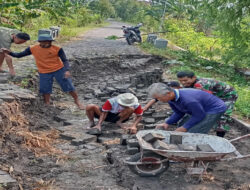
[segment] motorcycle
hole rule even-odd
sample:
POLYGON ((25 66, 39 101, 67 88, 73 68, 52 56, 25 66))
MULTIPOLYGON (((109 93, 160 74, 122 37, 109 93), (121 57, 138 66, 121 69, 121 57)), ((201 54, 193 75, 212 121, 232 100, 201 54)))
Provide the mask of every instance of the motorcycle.
POLYGON ((140 29, 139 29, 142 25, 142 23, 141 23, 137 25, 133 27, 134 26, 130 27, 122 26, 123 31, 124 35, 124 37, 125 37, 128 44, 131 45, 136 42, 137 42, 141 43, 142 41, 142 39, 140 33, 140 29))

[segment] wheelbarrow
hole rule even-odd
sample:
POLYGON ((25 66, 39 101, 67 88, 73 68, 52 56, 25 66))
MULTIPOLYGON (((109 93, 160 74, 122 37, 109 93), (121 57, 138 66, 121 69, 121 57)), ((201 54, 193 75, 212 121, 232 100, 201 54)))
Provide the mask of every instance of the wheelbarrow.
POLYGON ((199 180, 202 180, 202 176, 205 174, 207 169, 210 162, 219 161, 227 161, 239 159, 249 158, 250 154, 246 155, 241 155, 231 143, 250 136, 249 134, 230 140, 215 136, 205 134, 191 133, 186 133, 169 131, 159 130, 140 130, 136 135, 139 142, 140 148, 141 146, 140 152, 125 160, 124 162, 128 165, 132 172, 136 173, 137 175, 145 177, 149 177, 156 176, 161 174, 169 168, 169 162, 184 162, 186 166, 186 171, 189 176, 198 176, 199 180), (152 133, 160 135, 164 137, 163 142, 169 144, 171 135, 182 135, 182 144, 188 145, 195 146, 203 144, 207 144, 215 151, 211 152, 207 152, 194 150, 195 151, 172 150, 168 150, 156 149, 149 143, 142 138, 149 133, 153 134, 152 133))

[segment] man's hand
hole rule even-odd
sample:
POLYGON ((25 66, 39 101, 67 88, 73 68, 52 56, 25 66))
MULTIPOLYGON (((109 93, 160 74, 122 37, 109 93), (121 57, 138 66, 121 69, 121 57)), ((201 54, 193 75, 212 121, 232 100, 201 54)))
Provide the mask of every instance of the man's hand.
POLYGON ((157 124, 156 129, 162 129, 163 127, 164 130, 168 130, 166 129, 170 126, 168 124, 164 123, 158 125, 157 124))
POLYGON ((64 78, 70 78, 71 76, 70 72, 68 71, 67 70, 64 74, 64 78))
POLYGON ((126 131, 130 132, 131 134, 135 134, 137 131, 137 127, 134 125, 130 125, 132 126, 124 124, 120 127, 126 131))
POLYGON ((178 128, 174 131, 181 132, 187 132, 187 129, 183 127, 180 127, 178 128))
POLYGON ((132 127, 128 127, 128 129, 131 135, 132 134, 136 134, 137 132, 137 127, 135 126, 130 126, 132 127))
POLYGON ((92 128, 96 128, 100 130, 101 132, 101 126, 102 125, 98 124, 92 128))
POLYGON ((11 51, 10 50, 5 48, 1 48, 2 52, 6 54, 10 54, 11 51))

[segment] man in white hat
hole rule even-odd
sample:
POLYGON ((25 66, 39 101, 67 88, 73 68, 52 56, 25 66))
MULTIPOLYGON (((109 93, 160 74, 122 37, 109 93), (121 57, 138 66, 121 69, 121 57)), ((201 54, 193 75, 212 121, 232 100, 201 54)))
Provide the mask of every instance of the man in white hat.
POLYGON ((97 134, 98 133, 101 133, 101 126, 104 120, 105 121, 115 123, 119 126, 123 128, 125 127, 122 123, 128 121, 129 117, 134 113, 136 114, 136 118, 133 124, 125 129, 130 129, 130 133, 136 133, 137 131, 137 124, 141 121, 143 112, 141 105, 138 103, 138 99, 133 94, 129 93, 123 93, 125 94, 121 94, 116 97, 108 99, 101 108, 97 105, 91 104, 87 105, 86 110, 86 115, 88 116, 89 120, 89 126, 87 127, 93 127, 93 128, 98 130, 97 134), (94 121, 94 117, 99 118, 97 125, 95 125, 94 121))

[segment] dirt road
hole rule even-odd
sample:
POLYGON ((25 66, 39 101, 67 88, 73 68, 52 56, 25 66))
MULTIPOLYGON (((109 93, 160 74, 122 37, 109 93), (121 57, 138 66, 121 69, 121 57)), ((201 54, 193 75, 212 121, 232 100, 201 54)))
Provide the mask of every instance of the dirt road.
MULTIPOLYGON (((133 174, 123 162, 125 158, 130 156, 126 146, 120 145, 120 138, 125 132, 105 122, 102 136, 98 137, 86 134, 87 118, 84 111, 77 110, 69 97, 59 91, 58 86, 55 86, 53 95, 54 107, 44 107, 39 99, 35 101, 22 106, 21 110, 24 118, 28 120, 26 126, 32 132, 44 132, 55 129, 59 131, 59 138, 53 143, 57 149, 62 151, 60 155, 54 154, 35 157, 33 152, 24 147, 22 141, 35 143, 24 139, 18 139, 18 133, 8 135, 9 141, 5 146, 11 151, 0 152, 2 162, 13 167, 12 176, 16 178, 25 190, 32 189, 89 190, 152 190, 190 190, 250 189, 250 159, 231 162, 220 162, 212 163, 208 169, 210 175, 201 183, 195 184, 188 180, 183 163, 172 163, 167 171, 159 177, 145 178, 133 174)), ((85 104, 96 103, 100 105, 110 97, 125 92, 134 91, 142 104, 147 100, 147 88, 151 83, 162 81, 162 74, 166 68, 161 66, 162 58, 144 54, 135 46, 128 46, 124 40, 107 40, 106 37, 112 35, 122 36, 121 23, 112 22, 109 26, 90 31, 84 35, 83 39, 75 42, 64 47, 70 60, 74 83, 81 99, 85 104)), ((168 107, 163 104, 158 104, 149 111, 142 122, 146 130, 150 129, 154 123, 161 121, 170 114, 168 107)), ((244 140, 240 143, 235 144, 240 152, 250 152, 250 140, 244 140)), ((230 139, 247 133, 232 126, 233 130, 225 137, 230 139)), ((5 189, 18 189, 16 184, 5 189)), ((15 115, 20 116, 19 111, 15 115)))

